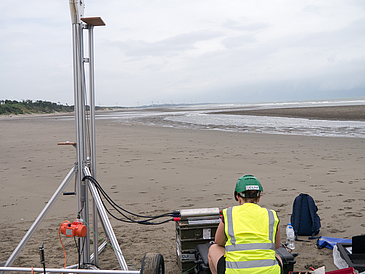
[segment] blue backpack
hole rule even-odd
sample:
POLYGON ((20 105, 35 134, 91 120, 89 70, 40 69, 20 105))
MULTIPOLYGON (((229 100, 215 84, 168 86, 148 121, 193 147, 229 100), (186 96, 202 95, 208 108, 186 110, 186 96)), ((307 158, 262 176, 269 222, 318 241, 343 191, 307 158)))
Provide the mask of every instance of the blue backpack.
POLYGON ((312 236, 308 238, 312 238, 319 233, 321 226, 320 219, 317 213, 318 209, 312 197, 307 194, 302 193, 296 197, 293 204, 293 209, 291 217, 291 224, 293 227, 296 236, 312 236))

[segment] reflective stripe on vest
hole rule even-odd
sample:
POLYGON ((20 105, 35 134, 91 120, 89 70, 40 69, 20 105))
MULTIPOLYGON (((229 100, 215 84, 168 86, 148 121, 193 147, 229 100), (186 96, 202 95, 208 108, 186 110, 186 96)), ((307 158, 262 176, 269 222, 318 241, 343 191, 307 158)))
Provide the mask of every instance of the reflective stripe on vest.
POLYGON ((277 264, 277 260, 259 260, 255 261, 248 261, 234 262, 230 262, 226 261, 226 266, 227 268, 236 269, 247 268, 262 267, 266 267, 273 266, 277 264))

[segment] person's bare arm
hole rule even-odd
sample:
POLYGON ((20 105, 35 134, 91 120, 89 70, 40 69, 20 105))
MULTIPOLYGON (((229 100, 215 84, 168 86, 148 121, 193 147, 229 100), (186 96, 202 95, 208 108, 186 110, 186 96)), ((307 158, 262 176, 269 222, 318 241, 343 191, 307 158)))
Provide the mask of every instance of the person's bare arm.
POLYGON ((276 233, 275 238, 275 249, 278 249, 279 248, 281 243, 280 230, 280 221, 278 224, 276 233))
POLYGON ((219 245, 224 247, 226 242, 226 237, 224 229, 224 223, 221 221, 218 226, 218 227, 216 231, 215 238, 215 242, 219 245))

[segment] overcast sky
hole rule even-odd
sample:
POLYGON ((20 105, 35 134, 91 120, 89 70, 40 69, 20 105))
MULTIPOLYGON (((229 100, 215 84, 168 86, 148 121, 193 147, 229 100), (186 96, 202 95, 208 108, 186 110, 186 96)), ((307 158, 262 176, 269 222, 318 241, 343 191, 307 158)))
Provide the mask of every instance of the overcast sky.
MULTIPOLYGON (((359 0, 193 0, 98 0, 86 0, 85 17, 100 16, 106 22, 106 27, 95 27, 95 68, 96 104, 130 106, 170 103, 218 103, 321 99, 365 96, 365 0, 359 0)), ((0 0, 0 99, 23 100, 44 100, 73 105, 72 43, 69 0, 28 0, 10 1, 0 0)))

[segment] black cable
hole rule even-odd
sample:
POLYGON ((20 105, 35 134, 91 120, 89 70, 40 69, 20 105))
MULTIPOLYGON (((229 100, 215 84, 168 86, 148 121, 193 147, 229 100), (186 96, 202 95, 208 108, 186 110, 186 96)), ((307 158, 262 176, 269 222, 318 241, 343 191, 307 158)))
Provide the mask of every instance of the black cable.
POLYGON ((84 180, 87 179, 93 182, 97 189, 101 191, 103 196, 108 200, 108 202, 113 204, 120 209, 134 216, 142 218, 157 218, 169 216, 173 216, 173 213, 165 213, 160 215, 152 216, 146 216, 133 213, 121 207, 114 202, 110 197, 103 189, 97 181, 96 179, 90 176, 86 176, 82 179, 84 180))
MULTIPOLYGON (((80 261, 81 256, 79 246, 76 241, 76 237, 74 235, 74 238, 73 236, 76 247, 78 255, 78 265, 80 269, 80 264, 81 266, 80 261)), ((80 242, 80 238, 78 238, 79 244, 80 242)))
POLYGON ((136 222, 136 221, 127 216, 116 207, 120 207, 114 203, 111 199, 105 192, 101 187, 99 184, 94 183, 100 196, 100 192, 113 208, 119 213, 127 219, 130 221, 128 221, 118 218, 111 213, 107 208, 103 200, 101 200, 108 213, 114 218, 118 220, 131 223, 136 222))
MULTIPOLYGON (((95 179, 95 178, 88 176, 87 176, 82 180, 87 179, 93 182, 97 189, 98 189, 99 193, 101 192, 104 197, 105 198, 106 198, 111 205, 114 205, 124 211, 128 213, 137 217, 146 218, 152 218, 152 216, 145 216, 133 213, 129 211, 124 209, 115 203, 110 197, 103 189, 100 185, 95 179)), ((167 216, 165 215, 167 214, 161 214, 163 215, 153 216, 154 217, 167 216)))
POLYGON ((119 208, 127 212, 130 212, 122 208, 113 201, 112 200, 101 187, 99 183, 94 181, 93 181, 99 193, 99 195, 101 191, 104 197, 115 210, 127 219, 130 221, 124 220, 122 219, 117 217, 113 214, 107 209, 103 200, 102 201, 103 205, 106 209, 109 214, 114 218, 120 221, 126 222, 129 223, 137 223, 141 224, 152 225, 156 224, 157 225, 165 223, 172 220, 172 219, 167 220, 162 222, 156 223, 148 222, 157 218, 171 216, 171 213, 168 213, 156 216, 151 216, 153 217, 148 216, 144 216, 132 213, 130 214, 137 216, 139 216, 145 218, 149 218, 146 220, 138 221, 134 220, 127 216, 122 212, 117 209, 119 208))
MULTIPOLYGON (((173 216, 169 213, 163 214, 155 216, 145 216, 132 213, 122 208, 118 205, 108 196, 106 198, 106 196, 105 192, 101 192, 104 197, 115 210, 127 219, 131 221, 132 222, 145 223, 149 221, 154 220, 159 218, 173 216), (147 220, 140 221, 136 221, 131 218, 127 216, 122 212, 118 209, 119 208, 124 211, 131 214, 132 215, 142 218, 147 218, 147 220)), ((114 215, 109 212, 109 214, 113 215, 114 218, 116 218, 114 215)), ((103 201, 102 201, 104 206, 105 208, 105 205, 103 201)), ((101 189, 97 188, 98 191, 101 189)), ((102 188, 101 191, 103 191, 102 188)), ((121 220, 120 218, 119 220, 121 220)), ((100 195, 100 192, 99 193, 100 195)))
POLYGON ((157 225, 165 223, 172 221, 172 218, 164 221, 158 222, 150 222, 159 218, 168 217, 172 217, 174 212, 166 213, 154 216, 146 216, 138 214, 133 213, 121 207, 112 200, 109 195, 108 195, 97 181, 96 179, 91 176, 86 176, 81 180, 83 181, 88 180, 93 183, 97 190, 100 196, 100 193, 114 209, 125 218, 128 220, 122 219, 117 217, 109 211, 104 202, 102 198, 101 200, 103 205, 106 210, 109 214, 111 216, 117 220, 124 222, 131 223, 135 223, 149 225, 157 225), (134 220, 131 218, 127 216, 122 212, 119 210, 121 210, 129 214, 139 218, 146 218, 146 220, 134 220))
MULTIPOLYGON (((78 238, 78 245, 76 242, 75 236, 74 238, 75 242, 78 253, 78 266, 80 270, 81 266, 81 255, 83 251, 84 247, 83 245, 82 250, 81 249, 81 240, 82 239, 78 238)), ((82 206, 77 215, 76 219, 79 219, 79 216, 81 216, 81 212, 83 211, 85 203, 82 203, 82 206)))
MULTIPOLYGON (((126 210, 122 208, 113 201, 108 194, 104 191, 100 185, 95 179, 95 178, 88 176, 87 176, 82 180, 87 179, 88 179, 92 182, 93 182, 97 189, 100 195, 100 192, 104 197, 114 209, 127 219, 130 221, 128 221, 118 218, 112 214, 109 210, 107 210, 110 215, 118 220, 131 223, 131 222, 135 223, 146 224, 159 224, 167 222, 154 223, 150 223, 149 221, 162 217, 172 216, 172 213, 160 214, 162 215, 154 216, 145 216, 137 214, 135 214, 126 210), (118 210, 118 208, 132 215, 143 218, 148 218, 148 220, 138 221, 136 221, 132 219, 127 216, 122 212, 118 210)), ((105 208, 105 204, 102 200, 104 206, 105 208)))
MULTIPOLYGON (((81 254, 83 254, 84 249, 86 240, 84 239, 86 238, 79 238, 79 240, 82 241, 82 247, 82 248, 80 252, 80 256, 79 261, 81 258, 81 254)), ((80 262, 79 264, 79 268, 81 268, 80 262)), ((81 244, 80 242, 79 243, 81 244)))
POLYGON ((149 222, 151 221, 164 216, 153 217, 145 220, 139 221, 134 220, 124 214, 112 205, 112 206, 114 209, 128 220, 125 220, 117 217, 109 211, 107 207, 106 207, 104 202, 102 199, 102 202, 106 210, 109 214, 111 216, 117 220, 128 223, 135 223, 149 225, 157 225, 162 224, 173 220, 171 219, 161 222, 155 223, 149 222))
POLYGON ((76 218, 77 218, 78 220, 79 216, 81 216, 81 212, 83 211, 85 203, 83 201, 82 206, 82 207, 79 211, 76 218))
MULTIPOLYGON (((123 222, 130 223, 135 223, 149 225, 158 225, 172 221, 172 219, 169 219, 161 222, 155 223, 150 222, 151 220, 155 220, 154 219, 150 219, 139 221, 134 220, 127 217, 125 218, 129 219, 129 221, 119 218, 112 214, 104 205, 104 206, 109 214, 111 216, 115 219, 123 222)), ((124 216, 126 215, 121 214, 124 216)))

